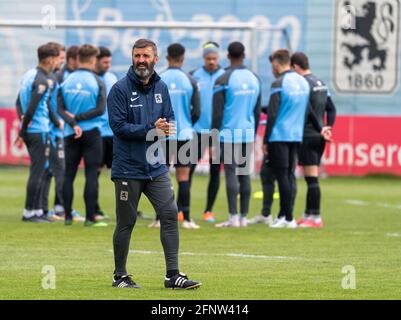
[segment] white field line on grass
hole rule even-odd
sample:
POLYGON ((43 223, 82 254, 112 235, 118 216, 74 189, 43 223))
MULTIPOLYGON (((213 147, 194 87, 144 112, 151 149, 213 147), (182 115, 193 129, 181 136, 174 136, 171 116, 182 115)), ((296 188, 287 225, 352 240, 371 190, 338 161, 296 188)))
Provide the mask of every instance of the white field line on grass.
MULTIPOLYGON (((376 232, 358 231, 355 231, 351 232, 347 232, 347 234, 352 235, 368 236, 371 235, 378 235, 378 233, 376 232)), ((401 233, 395 232, 392 233, 388 232, 390 233, 385 233, 384 236, 388 237, 397 238, 401 237, 401 233)))
MULTIPOLYGON (((278 260, 294 260, 301 259, 298 257, 276 256, 256 255, 240 253, 223 253, 221 254, 205 253, 182 252, 179 254, 183 255, 198 256, 213 256, 228 257, 232 257, 250 259, 257 259, 278 260)), ((155 251, 130 250, 130 253, 143 254, 163 254, 163 252, 155 251)))
POLYGON ((347 200, 344 202, 351 205, 360 206, 368 206, 370 203, 366 201, 358 200, 347 200))
POLYGON ((386 236, 391 237, 401 237, 401 233, 387 233, 386 236))
MULTIPOLYGON (((279 256, 274 256, 258 255, 239 253, 223 253, 219 254, 207 253, 182 252, 181 252, 180 255, 197 256, 209 256, 226 257, 241 258, 245 259, 278 260, 298 260, 303 259, 299 257, 279 256)), ((129 253, 132 254, 153 254, 162 255, 165 254, 161 251, 138 250, 130 250, 129 253)), ((109 250, 110 253, 113 250, 109 250)))
POLYGON ((401 205, 395 205, 387 203, 379 202, 372 202, 360 200, 350 199, 348 200, 346 200, 345 203, 356 206, 376 206, 384 208, 399 209, 401 210, 401 205))

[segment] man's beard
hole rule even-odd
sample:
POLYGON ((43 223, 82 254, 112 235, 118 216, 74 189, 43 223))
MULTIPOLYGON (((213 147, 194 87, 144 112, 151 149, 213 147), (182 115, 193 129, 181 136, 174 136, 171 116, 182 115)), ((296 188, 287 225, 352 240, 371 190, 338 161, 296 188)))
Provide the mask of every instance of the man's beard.
POLYGON ((98 75, 102 76, 109 70, 107 69, 100 69, 98 73, 98 75))
POLYGON ((217 66, 214 64, 208 64, 207 67, 207 69, 213 71, 217 69, 217 66))
POLYGON ((153 74, 155 63, 153 62, 152 61, 149 65, 145 62, 141 63, 137 63, 135 66, 134 64, 134 71, 137 76, 142 80, 148 79, 153 74), (139 66, 142 66, 140 65, 145 66, 145 69, 138 69, 139 66))

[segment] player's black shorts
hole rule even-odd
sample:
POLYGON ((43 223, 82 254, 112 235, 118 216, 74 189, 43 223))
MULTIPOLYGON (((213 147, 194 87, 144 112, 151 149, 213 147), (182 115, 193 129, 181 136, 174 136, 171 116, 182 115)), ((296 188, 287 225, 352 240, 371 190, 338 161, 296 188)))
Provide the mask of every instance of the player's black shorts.
POLYGON ((304 140, 299 149, 298 155, 299 159, 299 164, 303 166, 307 166, 320 165, 321 159, 324 152, 325 146, 325 140, 320 137, 305 137, 304 140))
POLYGON ((75 139, 74 135, 71 135, 64 138, 65 158, 66 172, 69 170, 76 170, 73 168, 78 168, 81 160, 83 157, 84 161, 85 167, 94 167, 99 168, 102 160, 102 140, 100 134, 99 129, 96 128, 88 131, 83 131, 82 135, 79 139, 75 139))
POLYGON ((266 160, 269 166, 273 168, 290 168, 295 169, 299 144, 298 142, 270 142, 268 145, 268 155, 266 160))
POLYGON ((166 164, 169 165, 174 164, 175 167, 188 167, 192 165, 197 163, 197 147, 192 140, 179 141, 175 140, 166 140, 166 153, 165 151, 166 158, 166 164))
POLYGON ((111 169, 113 156, 113 137, 102 137, 102 146, 103 144, 102 153, 102 162, 101 167, 105 166, 109 169, 111 169))
POLYGON ((206 150, 207 149, 211 147, 212 147, 212 139, 209 133, 196 133, 197 137, 197 152, 198 160, 200 160, 203 156, 206 150))

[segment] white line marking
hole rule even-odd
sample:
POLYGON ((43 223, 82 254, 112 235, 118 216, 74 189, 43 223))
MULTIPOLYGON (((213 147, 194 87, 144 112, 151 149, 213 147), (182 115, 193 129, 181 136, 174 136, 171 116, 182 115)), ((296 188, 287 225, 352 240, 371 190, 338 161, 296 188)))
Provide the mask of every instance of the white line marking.
POLYGON ((348 234, 353 235, 371 235, 372 233, 373 232, 359 231, 355 231, 351 232, 348 232, 348 234))
POLYGON ((386 236, 391 237, 401 237, 401 234, 399 233, 387 233, 386 236))
POLYGON ((401 209, 401 205, 396 205, 385 203, 377 203, 377 205, 385 208, 390 208, 401 209))
POLYGON ((369 204, 370 203, 365 201, 359 200, 347 200, 345 201, 348 205, 349 204, 357 206, 368 206, 369 204))
MULTIPOLYGON (((230 257, 237 258, 254 259, 277 260, 296 260, 303 259, 299 257, 277 256, 255 255, 251 254, 237 253, 225 253, 221 254, 201 253, 185 252, 181 252, 180 255, 201 256, 211 256, 230 257)), ((129 253, 134 254, 156 254, 160 255, 164 254, 163 252, 159 251, 137 250, 130 250, 129 253)))
POLYGON ((352 205, 359 206, 375 206, 384 208, 399 209, 401 210, 401 205, 396 204, 392 204, 380 202, 370 202, 361 200, 350 199, 345 201, 345 203, 352 205))

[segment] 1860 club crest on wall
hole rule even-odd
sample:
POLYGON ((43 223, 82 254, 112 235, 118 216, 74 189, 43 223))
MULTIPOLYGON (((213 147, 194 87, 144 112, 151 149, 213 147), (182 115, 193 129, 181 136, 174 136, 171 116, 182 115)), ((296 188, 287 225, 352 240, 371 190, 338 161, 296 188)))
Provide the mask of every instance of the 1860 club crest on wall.
POLYGON ((378 94, 390 94, 398 87, 399 58, 400 0, 394 0, 337 0, 335 6, 334 33, 334 42, 333 81, 336 91, 341 94, 353 93, 378 94))

